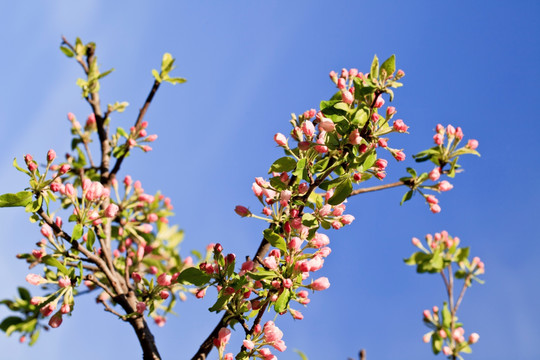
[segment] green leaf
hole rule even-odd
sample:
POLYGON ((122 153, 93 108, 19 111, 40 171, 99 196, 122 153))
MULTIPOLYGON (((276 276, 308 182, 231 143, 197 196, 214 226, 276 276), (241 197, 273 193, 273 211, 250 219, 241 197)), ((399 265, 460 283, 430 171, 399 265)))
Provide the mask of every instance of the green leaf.
POLYGON ((12 316, 5 318, 0 324, 0 330, 7 332, 7 329, 12 326, 15 325, 22 323, 24 321, 22 318, 14 316, 12 316))
POLYGON ((69 273, 68 269, 54 257, 50 255, 46 255, 41 259, 42 263, 43 263, 49 266, 57 268, 59 271, 65 275, 68 275, 69 273))
POLYGON ((276 277, 276 273, 274 271, 266 270, 260 270, 257 272, 248 272, 247 275, 251 278, 255 280, 273 279, 274 278, 276 277))
POLYGON ((34 345, 37 340, 38 340, 40 333, 40 331, 39 330, 35 330, 31 335, 29 345, 30 346, 34 345))
POLYGON ((199 269, 194 267, 190 267, 181 272, 178 278, 178 282, 186 282, 192 284, 196 286, 201 286, 207 284, 211 277, 207 274, 203 272, 199 269))
POLYGON ((415 265, 426 261, 427 260, 428 260, 432 257, 430 256, 432 255, 421 252, 417 252, 413 254, 412 254, 410 258, 406 259, 404 259, 404 262, 408 265, 415 265))
POLYGON ((351 193, 353 189, 352 183, 349 177, 346 180, 341 183, 335 188, 334 195, 328 200, 328 204, 333 205, 338 205, 340 204, 347 199, 347 198, 351 193))
POLYGON ((83 225, 81 224, 76 224, 73 229, 72 236, 72 240, 77 240, 82 237, 83 233, 83 225))
POLYGON ((370 73, 371 79, 375 79, 378 77, 379 73, 379 61, 377 56, 375 55, 372 63, 370 73))
POLYGON ((152 72, 152 74, 157 82, 160 83, 161 83, 162 79, 160 75, 157 70, 153 69, 152 72))
POLYGON ((395 69, 395 55, 391 55, 388 59, 384 61, 380 68, 381 78, 383 75, 383 70, 385 73, 385 77, 384 75, 385 80, 387 78, 394 73, 395 69))
POLYGON ((465 247, 465 248, 458 248, 454 256, 454 261, 458 263, 463 261, 468 258, 469 254, 469 247, 465 247))
POLYGON ((25 288, 23 287, 19 287, 17 288, 20 298, 23 300, 29 301, 31 300, 31 296, 29 291, 25 288))
POLYGON ((296 165, 296 169, 295 170, 292 174, 296 176, 297 178, 302 179, 304 174, 304 170, 306 165, 306 159, 304 158, 302 159, 300 159, 296 165))
POLYGON ((174 85, 179 84, 185 83, 187 80, 184 78, 168 78, 164 81, 166 81, 174 85))
POLYGON ((38 199, 37 199, 32 202, 28 202, 26 206, 25 207, 25 211, 28 212, 36 212, 40 209, 42 204, 43 198, 42 196, 39 196, 38 199))
POLYGON ((14 158, 13 163, 12 163, 15 168, 19 171, 23 172, 30 176, 31 176, 31 173, 27 170, 24 169, 19 166, 18 165, 16 159, 17 158, 14 158))
POLYGON ((161 74, 164 75, 168 74, 173 68, 173 64, 175 60, 170 53, 165 53, 163 56, 162 60, 161 69, 161 74))
POLYGON ((274 310, 279 314, 286 310, 289 302, 290 297, 290 293, 289 289, 284 289, 283 291, 278 298, 274 306, 274 310))
POLYGON ((16 207, 20 206, 24 207, 29 204, 32 200, 32 192, 28 191, 23 191, 14 194, 10 193, 5 193, 7 194, 0 195, 0 207, 16 207))
POLYGON ((93 246, 95 242, 96 238, 95 231, 94 233, 93 229, 89 229, 89 230, 87 233, 87 238, 86 247, 89 251, 93 251, 93 246))
POLYGON ((287 247, 284 239, 273 231, 272 229, 265 229, 263 232, 264 238, 273 246, 285 252, 287 252, 287 247))
POLYGON ((449 328, 451 325, 452 316, 450 311, 449 311, 447 303, 445 301, 442 311, 442 322, 444 327, 449 328))
POLYGON ((432 337, 432 349, 434 354, 436 354, 440 353, 441 350, 443 345, 443 339, 438 336, 439 335, 435 333, 432 337))
POLYGON ((232 295, 229 295, 225 296, 220 296, 214 305, 210 308, 209 307, 209 311, 213 312, 214 311, 218 312, 223 309, 226 303, 230 300, 231 296, 232 295))
POLYGON ((370 168, 375 164, 377 157, 377 156, 376 152, 373 152, 369 155, 368 155, 363 164, 363 168, 366 170, 370 168))
POLYGON ((268 173, 275 172, 288 172, 296 168, 296 160, 290 157, 283 157, 278 159, 274 162, 270 168, 268 173))
POLYGON ((71 49, 65 46, 60 46, 60 50, 68 57, 70 58, 74 56, 75 55, 71 49))
POLYGON ((125 130, 121 127, 118 127, 117 129, 117 133, 125 138, 128 138, 129 136, 125 130))
POLYGON ((305 213, 302 217, 302 224, 310 228, 318 225, 318 223, 317 219, 313 215, 309 213, 305 213))
POLYGON ((409 167, 405 170, 414 178, 418 177, 417 176, 417 174, 415 170, 415 169, 409 167))
POLYGON ((409 191, 405 193, 401 201, 400 205, 403 205, 403 203, 411 199, 413 195, 414 190, 409 190, 409 191))
POLYGON ((108 75, 114 71, 114 68, 111 68, 111 69, 102 73, 97 76, 97 79, 99 79, 103 78, 108 75))

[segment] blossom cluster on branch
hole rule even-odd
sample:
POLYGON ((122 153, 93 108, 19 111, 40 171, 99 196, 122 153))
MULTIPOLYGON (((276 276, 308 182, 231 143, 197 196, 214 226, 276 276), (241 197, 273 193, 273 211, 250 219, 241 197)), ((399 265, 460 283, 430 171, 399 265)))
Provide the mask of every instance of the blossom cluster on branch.
MULTIPOLYGON (((312 292, 329 289, 331 280, 323 276, 314 276, 331 253, 330 239, 325 230, 337 230, 354 222, 356 216, 346 213, 348 199, 358 194, 399 186, 407 187, 402 203, 419 193, 434 214, 441 211, 438 199, 432 194, 451 190, 453 186, 441 176, 453 177, 461 170, 457 160, 462 154, 477 154, 478 141, 472 139, 459 148, 464 136, 460 127, 436 125, 433 147, 413 156, 418 163, 429 160, 436 165, 431 171, 421 173, 407 167, 408 175, 392 184, 358 188, 371 180, 384 180, 390 162, 380 156, 386 153, 399 162, 406 159, 405 151, 390 146, 392 134, 406 134, 410 127, 401 119, 396 119, 397 109, 384 103, 394 100, 394 89, 402 86, 403 70, 396 70, 394 55, 381 64, 376 56, 366 74, 353 69, 329 73, 337 90, 328 100, 298 116, 292 114, 289 136, 277 132, 273 139, 285 154, 271 164, 267 177, 256 177, 251 189, 262 206, 259 214, 240 204, 234 209, 239 216, 256 218, 268 223, 256 253, 240 263, 234 253, 225 253, 223 244, 207 244, 205 255, 193 250, 193 256, 181 257, 178 248, 184 234, 177 227, 168 225, 172 210, 171 200, 163 195, 146 193, 141 183, 126 175, 121 183, 116 179, 122 163, 133 150, 151 151, 149 144, 157 139, 157 135, 148 133, 149 123, 143 119, 156 91, 162 82, 183 83, 185 79, 169 77, 175 61, 170 54, 164 54, 160 71, 153 70, 154 82, 133 126, 127 131, 120 127, 111 130, 113 112, 121 113, 129 104, 125 102, 110 103, 103 112, 99 94, 100 80, 113 70, 100 73, 93 43, 83 44, 79 38, 73 45, 63 38, 62 51, 81 65, 87 77, 76 81, 92 110, 83 127, 72 112, 67 115, 73 137, 72 150, 63 162, 57 162, 56 151, 50 150, 42 167, 30 154, 24 157, 26 169, 14 162, 14 166, 29 177, 29 186, 22 192, 0 195, 0 207, 21 206, 31 215, 30 221, 38 224, 43 238, 27 253, 17 255, 42 272, 27 274, 27 282, 42 288, 45 294, 33 296, 24 288, 19 288, 19 298, 1 301, 19 315, 6 318, 0 325, 7 334, 19 332, 21 341, 35 342, 41 330, 61 326, 64 316, 73 314, 77 297, 87 293, 96 293, 96 299, 104 308, 132 326, 142 347, 144 359, 160 359, 160 354, 145 319, 150 316, 158 326, 164 326, 178 299, 185 300, 188 293, 199 299, 205 298, 209 287, 217 288, 217 297, 209 311, 223 314, 215 329, 202 344, 193 359, 205 359, 213 346, 218 349, 219 359, 276 359, 275 351, 286 351, 286 337, 276 324, 280 315, 288 314, 298 321, 305 317, 299 309, 310 304, 312 292), (225 351, 235 323, 244 330, 242 346, 236 354, 225 351), (100 147, 99 161, 93 157, 89 145, 97 137, 100 147), (275 313, 274 320, 262 320, 267 310, 275 313)), ((423 339, 432 342, 434 351, 453 357, 470 350, 469 345, 479 340, 473 333, 467 342, 456 313, 465 291, 483 270, 483 263, 475 259, 468 261, 468 248, 458 248, 459 240, 442 233, 427 237, 427 248, 416 239, 412 242, 422 250, 406 261, 416 265, 419 272, 440 272, 445 280, 450 306, 444 305, 441 311, 425 312, 424 320, 433 330, 423 339), (454 279, 464 279, 464 289, 455 303, 453 293, 454 279), (460 267, 454 274, 451 267, 455 262, 460 267)))

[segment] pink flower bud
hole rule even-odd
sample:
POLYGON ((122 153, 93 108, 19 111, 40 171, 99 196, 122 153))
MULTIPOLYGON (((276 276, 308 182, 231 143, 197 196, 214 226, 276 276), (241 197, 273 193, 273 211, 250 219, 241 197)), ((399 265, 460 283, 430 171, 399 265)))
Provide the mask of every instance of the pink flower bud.
POLYGON ((41 228, 41 233, 44 237, 49 238, 52 236, 52 231, 51 227, 47 224, 44 224, 41 228))
POLYGON ((161 290, 159 294, 160 298, 164 300, 168 298, 170 294, 169 293, 167 290, 161 290))
POLYGON ((478 342, 480 336, 478 335, 480 334, 475 333, 471 333, 469 337, 468 343, 473 344, 477 342, 478 342))
POLYGON ((218 333, 218 335, 216 339, 214 339, 214 345, 219 348, 223 347, 229 342, 231 335, 231 331, 227 328, 221 328, 218 333))
POLYGON ((393 116, 396 112, 396 111, 395 107, 391 106, 389 106, 386 111, 386 116, 389 117, 393 116))
POLYGON ((384 148, 386 148, 388 146, 387 143, 387 139, 381 138, 379 138, 378 141, 378 145, 384 148))
POLYGON ((451 190, 454 187, 448 181, 444 180, 440 182, 438 187, 439 191, 443 191, 443 192, 451 190))
POLYGON ((67 115, 68 120, 71 122, 73 122, 76 118, 74 114, 70 112, 67 115))
POLYGON ((435 181, 437 181, 440 177, 440 169, 439 167, 435 167, 429 174, 429 176, 430 180, 435 181))
POLYGON ((453 138, 455 134, 456 130, 455 129, 452 125, 448 125, 446 129, 447 136, 450 138, 453 138))
POLYGON ((304 183, 301 183, 298 187, 298 191, 300 194, 304 194, 308 191, 309 187, 308 183, 302 182, 304 183))
POLYGON ((61 308, 61 313, 63 314, 67 314, 71 312, 71 306, 69 304, 65 303, 64 303, 61 308))
POLYGON ((61 312, 57 312, 56 314, 52 316, 48 323, 51 328, 58 328, 62 323, 62 314, 61 312))
POLYGON ((339 78, 337 84, 338 89, 345 89, 346 87, 346 79, 344 78, 339 78))
POLYGON ((394 130, 395 130, 401 133, 406 132, 409 127, 400 119, 394 121, 393 126, 394 130))
POLYGON ((273 256, 267 256, 263 261, 264 266, 269 269, 272 270, 276 269, 278 266, 278 264, 275 257, 273 256))
POLYGON ((349 142, 353 145, 358 145, 360 144, 362 139, 360 136, 359 130, 358 129, 354 129, 349 136, 349 142))
POLYGON ((312 122, 308 120, 305 120, 302 125, 302 130, 304 134, 310 138, 314 135, 315 131, 315 128, 312 122))
POLYGON ((322 117, 319 124, 319 128, 326 132, 331 132, 335 130, 335 126, 334 122, 330 119, 325 117, 322 117))
POLYGON ((414 237, 412 239, 412 244, 417 247, 419 247, 421 245, 421 241, 418 238, 414 237))
POLYGON ((136 305, 136 312, 140 314, 143 314, 146 309, 146 304, 143 302, 138 302, 136 305))
POLYGON ((71 285, 71 281, 69 277, 65 276, 61 277, 60 277, 58 281, 58 285, 62 288, 70 287, 71 285))
POLYGON ((405 153, 401 152, 403 151, 398 151, 394 153, 393 154, 394 158, 398 161, 404 161, 406 157, 405 153))
POLYGON ((172 276, 165 273, 162 273, 162 274, 158 276, 157 281, 159 285, 164 286, 171 286, 172 276))
POLYGON ((50 149, 47 154, 47 160, 49 163, 53 161, 56 158, 56 154, 54 150, 50 149))
POLYGON ((429 196, 426 196, 426 201, 431 204, 438 204, 438 200, 435 196, 431 195, 427 195, 429 196))
POLYGON ((309 286, 310 289, 314 290, 319 291, 327 289, 330 285, 329 281, 327 277, 321 277, 312 282, 309 286))
POLYGON ((377 159, 376 163, 375 161, 375 166, 380 169, 383 170, 387 167, 388 161, 384 159, 377 159))
POLYGON ((438 145, 442 145, 444 141, 444 135, 439 133, 438 133, 433 136, 434 143, 438 145))
POLYGON ((252 350, 254 348, 254 344, 253 341, 245 339, 244 341, 243 339, 243 346, 248 350, 252 350))
POLYGON ((237 205, 234 210, 236 213, 242 217, 244 217, 251 216, 251 212, 246 207, 239 205, 237 205))
POLYGON ((59 174, 62 175, 68 172, 71 168, 69 164, 64 164, 60 166, 59 170, 59 174))
POLYGON ((351 224, 354 221, 355 217, 351 215, 345 215, 341 217, 341 220, 342 224, 347 225, 351 224))
POLYGON ((131 275, 131 277, 135 283, 140 283, 142 280, 142 278, 140 274, 136 272, 133 272, 131 275))
POLYGON ((119 207, 115 204, 109 204, 105 211, 105 216, 108 218, 115 218, 119 210, 119 207))
POLYGON ((196 298, 201 299, 205 296, 206 290, 206 288, 202 288, 204 289, 200 289, 196 291, 195 296, 196 298))
POLYGON ((441 207, 437 204, 432 204, 434 205, 430 205, 430 209, 432 213, 439 213, 441 211, 441 207))
POLYGON ((383 98, 379 95, 375 101, 374 106, 376 108, 381 108, 384 104, 385 102, 383 98))
POLYGON ((350 105, 351 104, 354 102, 354 98, 353 94, 349 91, 345 89, 344 89, 341 91, 342 101, 345 103, 350 105))
POLYGON ((478 141, 474 139, 470 139, 467 144, 466 147, 472 150, 475 150, 478 146, 479 145, 478 141))
POLYGON ((457 127, 455 131, 455 136, 458 140, 462 140, 462 139, 464 135, 462 129, 459 127, 457 127))
POLYGON ((287 147, 287 141, 286 137, 282 134, 280 133, 276 133, 274 137, 274 141, 280 146, 287 147))
POLYGON ((349 76, 352 78, 356 77, 358 74, 358 69, 353 68, 349 70, 349 76))
POLYGON ((33 285, 40 285, 47 282, 43 277, 37 274, 28 274, 25 279, 26 279, 27 282, 33 285))

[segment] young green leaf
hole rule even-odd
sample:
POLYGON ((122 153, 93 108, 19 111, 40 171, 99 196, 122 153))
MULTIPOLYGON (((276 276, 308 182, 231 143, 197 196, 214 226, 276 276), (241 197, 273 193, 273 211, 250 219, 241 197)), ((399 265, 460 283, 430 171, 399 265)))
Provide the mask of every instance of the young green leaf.
POLYGON ((24 207, 28 205, 32 200, 32 192, 28 191, 23 191, 14 194, 10 193, 0 195, 0 207, 16 207, 20 206, 24 207))

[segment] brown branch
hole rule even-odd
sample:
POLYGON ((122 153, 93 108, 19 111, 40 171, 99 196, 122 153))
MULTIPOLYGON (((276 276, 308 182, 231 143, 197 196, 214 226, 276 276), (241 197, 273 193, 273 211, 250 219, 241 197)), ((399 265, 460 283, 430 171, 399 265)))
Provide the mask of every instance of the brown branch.
POLYGON ((393 183, 382 185, 371 187, 354 190, 349 196, 349 197, 360 194, 377 191, 386 189, 391 188, 397 187, 402 185, 406 185, 406 183, 402 181, 398 181, 393 183))
MULTIPOLYGON (((134 126, 137 127, 141 124, 144 117, 161 83, 155 80, 143 106, 140 110, 134 126)), ((114 166, 109 175, 108 182, 109 183, 114 179, 119 170, 122 163, 126 156, 127 152, 120 156, 117 160, 114 166)))
POLYGON ((62 40, 63 44, 67 45, 75 54, 77 62, 80 64, 86 74, 88 74, 88 68, 87 66, 82 59, 82 58, 77 55, 75 49, 71 43, 63 36, 62 35, 62 40))
POLYGON ((366 360, 366 353, 365 349, 362 349, 359 354, 359 356, 360 360, 366 360))

